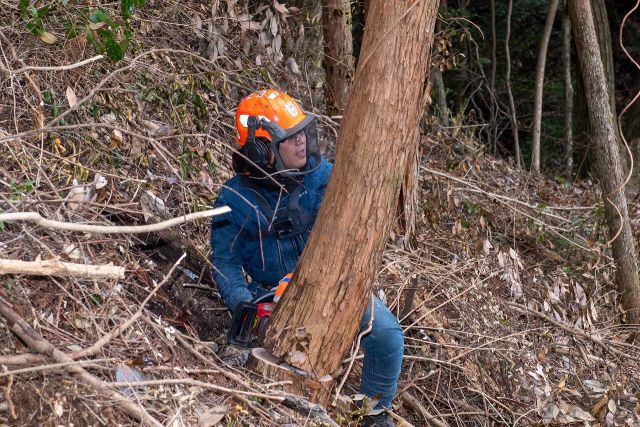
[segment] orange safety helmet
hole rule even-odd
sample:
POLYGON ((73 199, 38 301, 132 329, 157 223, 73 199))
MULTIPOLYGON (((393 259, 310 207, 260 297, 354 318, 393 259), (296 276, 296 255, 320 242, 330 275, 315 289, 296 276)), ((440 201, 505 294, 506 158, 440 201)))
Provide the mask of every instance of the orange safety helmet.
MULTIPOLYGON (((315 117, 314 115, 305 113, 294 99, 285 93, 274 89, 264 89, 253 93, 243 99, 237 108, 235 121, 237 133, 236 134, 236 140, 241 147, 245 146, 249 132, 249 125, 248 121, 250 116, 254 116, 260 120, 265 120, 276 124, 285 131, 285 135, 277 135, 281 136, 280 140, 285 139, 299 131, 312 121, 315 117)), ((267 129, 261 128, 257 128, 255 132, 255 137, 263 137, 271 143, 276 135, 272 135, 267 129)))
POLYGON ((263 89, 244 98, 240 103, 236 111, 236 140, 240 146, 245 157, 252 163, 260 168, 264 168, 271 165, 271 153, 273 156, 275 169, 285 176, 291 176, 302 175, 310 172, 320 165, 320 156, 318 146, 318 140, 314 114, 303 111, 296 101, 286 93, 273 89, 263 89), (306 165, 304 169, 296 170, 286 169, 281 158, 278 147, 279 143, 301 131, 305 133, 307 144, 307 162, 312 156, 315 160, 313 165, 306 165))

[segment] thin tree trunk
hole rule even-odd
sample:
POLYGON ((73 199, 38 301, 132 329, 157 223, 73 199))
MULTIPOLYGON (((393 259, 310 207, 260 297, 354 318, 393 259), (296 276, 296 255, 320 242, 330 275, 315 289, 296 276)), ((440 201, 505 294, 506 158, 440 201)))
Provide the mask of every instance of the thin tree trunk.
POLYGON ((541 134, 541 123, 543 92, 544 79, 546 60, 547 49, 558 5, 558 0, 550 0, 548 12, 542 38, 540 44, 536 73, 536 77, 532 131, 532 164, 531 169, 535 172, 540 173, 540 164, 541 150, 540 146, 541 134))
POLYGON ((508 4, 506 21, 507 25, 505 39, 505 51, 506 73, 506 86, 509 103, 510 121, 512 130, 517 169, 522 167, 521 153, 519 141, 517 118, 515 106, 511 86, 511 82, 510 78, 511 74, 511 63, 509 42, 511 30, 511 20, 513 0, 509 0, 508 4))
POLYGON ((564 127, 566 176, 568 180, 572 180, 573 166, 573 88, 571 74, 571 23, 567 4, 564 4, 562 19, 562 31, 563 35, 562 42, 562 59, 563 77, 564 99, 564 127))
POLYGON ((591 10, 588 3, 583 0, 568 0, 569 8, 578 55, 584 81, 589 117, 593 134, 594 163, 596 174, 600 182, 606 218, 612 240, 612 251, 617 270, 617 284, 621 297, 621 301, 626 313, 625 320, 634 324, 640 323, 640 287, 637 270, 638 266, 634 238, 631 230, 626 197, 623 188, 622 167, 617 141, 614 118, 608 101, 609 97, 603 64, 601 58, 591 10))
POLYGON ((490 97, 490 112, 489 135, 493 148, 493 154, 497 154, 497 128, 496 124, 497 108, 497 100, 495 86, 497 63, 497 39, 496 30, 495 7, 495 0, 491 0, 490 4, 491 14, 491 58, 490 81, 489 95, 490 97))
POLYGON ((332 114, 342 114, 347 104, 348 94, 354 71, 354 62, 351 29, 352 24, 350 4, 350 0, 328 0, 323 3, 322 18, 324 42, 324 66, 327 83, 326 87, 327 103, 332 114))
MULTIPOLYGON (((436 96, 436 104, 438 117, 442 126, 447 127, 449 126, 449 114, 446 99, 446 91, 443 78, 443 72, 440 65, 433 68, 433 79, 436 96)), ((436 21, 436 34, 440 33, 441 29, 441 25, 440 21, 436 21)), ((447 0, 440 0, 440 7, 447 7, 447 0)))
POLYGON ((369 300, 370 287, 378 269, 396 209, 409 155, 415 152, 419 138, 419 118, 421 113, 423 84, 428 67, 438 1, 434 0, 419 2, 370 0, 361 56, 347 106, 345 120, 340 131, 335 167, 318 218, 287 291, 277 306, 264 336, 265 346, 272 354, 305 371, 313 378, 320 380, 337 371, 357 332, 364 310, 369 300))
MULTIPOLYGON (((613 65, 612 42, 611 33, 608 20, 606 6, 604 0, 590 0, 591 7, 598 44, 605 73, 605 77, 607 84, 608 100, 615 121, 616 120, 615 93, 613 65)), ((591 168, 593 162, 590 144, 593 138, 589 121, 586 103, 586 97, 581 71, 577 80, 575 110, 575 127, 574 144, 581 155, 581 162, 578 169, 578 175, 582 177, 587 176, 588 172, 591 168)), ((617 125, 615 129, 617 133, 617 125)))

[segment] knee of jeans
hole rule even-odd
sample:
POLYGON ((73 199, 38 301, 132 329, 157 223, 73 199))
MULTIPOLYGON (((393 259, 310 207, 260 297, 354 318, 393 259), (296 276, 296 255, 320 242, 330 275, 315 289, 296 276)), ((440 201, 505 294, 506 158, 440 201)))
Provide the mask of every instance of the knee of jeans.
POLYGON ((374 341, 376 346, 380 346, 388 349, 392 352, 403 352, 404 344, 404 333, 396 318, 390 312, 389 315, 377 322, 374 321, 374 327, 371 335, 372 341, 374 341))

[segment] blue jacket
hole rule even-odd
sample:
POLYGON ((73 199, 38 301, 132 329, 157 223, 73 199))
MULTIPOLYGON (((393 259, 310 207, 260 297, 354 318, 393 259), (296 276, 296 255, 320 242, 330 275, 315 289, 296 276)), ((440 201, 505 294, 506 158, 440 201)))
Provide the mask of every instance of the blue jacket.
POLYGON ((332 168, 332 164, 322 159, 319 167, 303 177, 297 206, 293 209, 298 209, 306 219, 304 226, 297 228, 297 234, 285 233, 278 237, 277 232, 289 227, 286 221, 281 221, 281 214, 274 222, 273 211, 281 212, 290 206, 292 191, 280 193, 278 189, 273 190, 248 181, 257 182, 245 176, 238 175, 230 179, 224 184, 217 197, 214 207, 228 205, 232 212, 213 218, 211 234, 211 259, 214 279, 227 306, 232 312, 240 302, 249 301, 276 286, 281 278, 294 270, 316 218, 327 186, 332 168), (251 284, 246 281, 244 272, 251 276, 251 284))

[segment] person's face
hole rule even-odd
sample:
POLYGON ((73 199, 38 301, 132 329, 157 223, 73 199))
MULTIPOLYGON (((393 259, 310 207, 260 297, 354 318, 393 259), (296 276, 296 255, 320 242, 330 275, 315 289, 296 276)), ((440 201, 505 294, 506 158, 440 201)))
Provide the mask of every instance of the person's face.
POLYGON ((307 159, 307 145, 306 136, 304 131, 301 131, 284 140, 279 145, 279 150, 285 169, 300 169, 305 166, 307 159))

